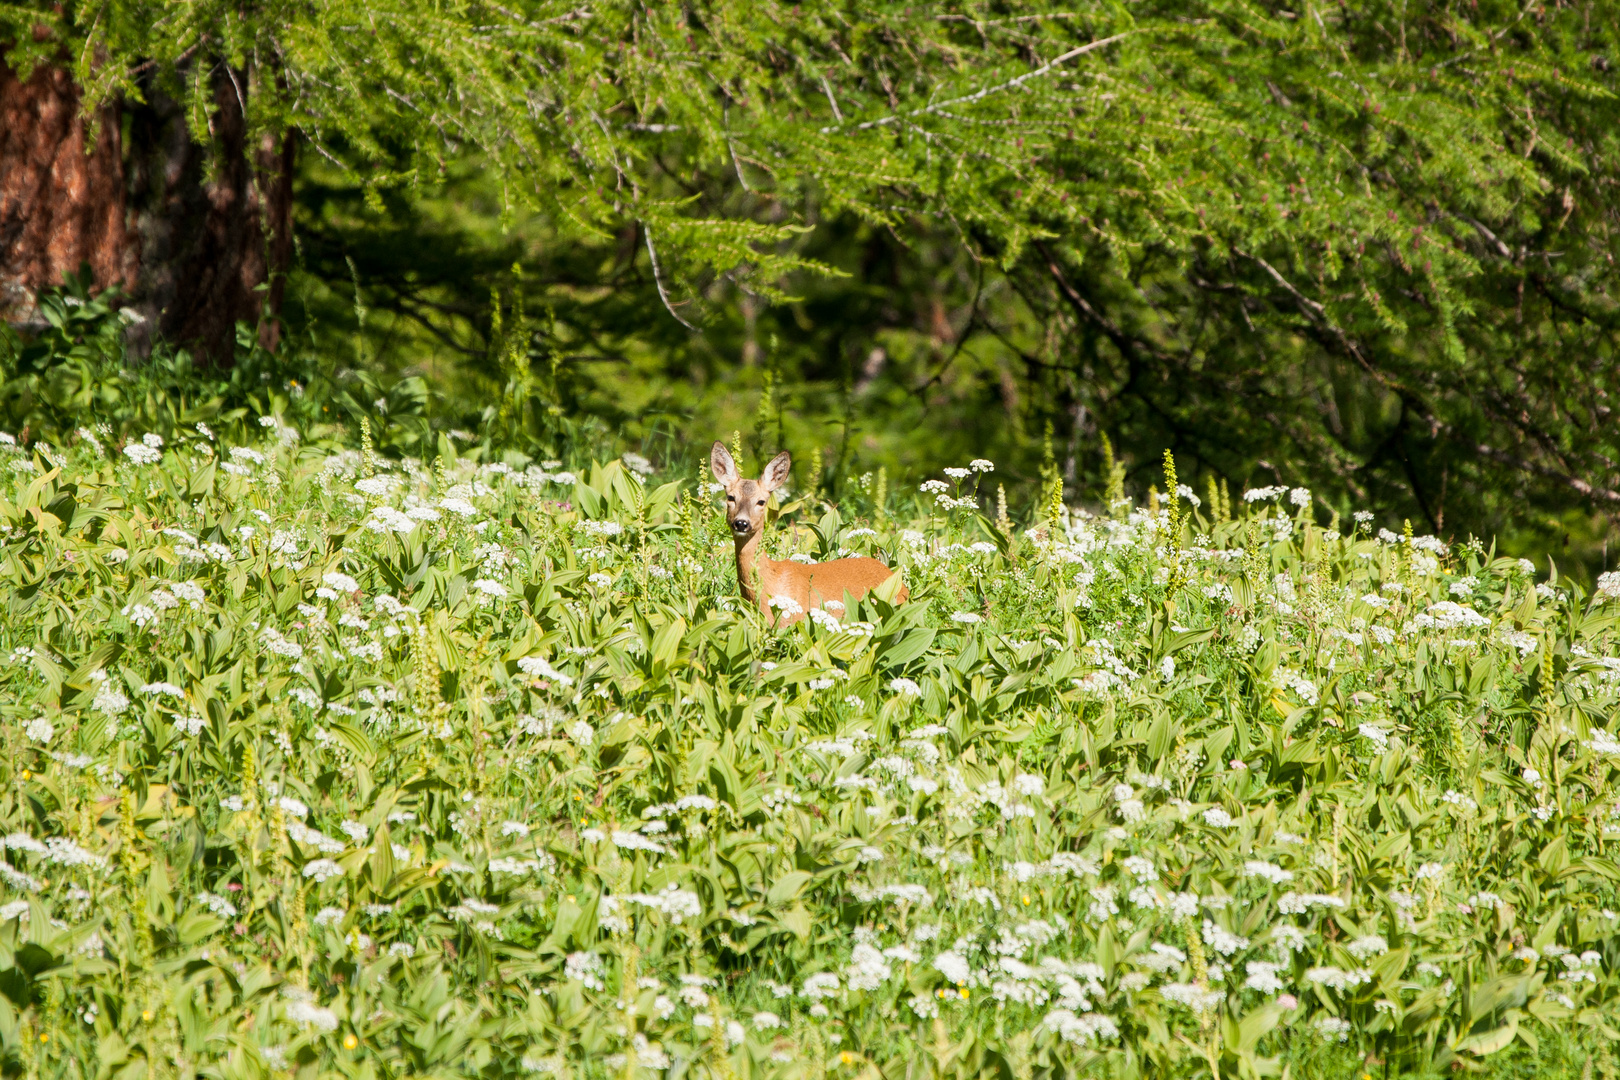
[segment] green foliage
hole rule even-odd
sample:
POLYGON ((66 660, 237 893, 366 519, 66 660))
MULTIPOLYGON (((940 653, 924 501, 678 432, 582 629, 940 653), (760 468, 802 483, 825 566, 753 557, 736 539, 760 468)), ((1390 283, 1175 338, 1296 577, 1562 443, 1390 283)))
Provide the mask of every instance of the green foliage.
POLYGON ((0 422, 26 440, 61 446, 85 438, 121 441, 148 433, 197 437, 197 425, 241 438, 246 436, 245 416, 273 411, 301 424, 317 423, 329 410, 326 384, 312 366, 278 359, 258 348, 245 327, 239 334, 239 362, 226 371, 195 368, 188 352, 159 349, 146 362, 138 362, 127 353, 124 336, 128 318, 115 290, 92 295, 87 280, 72 277, 64 288, 41 291, 37 299, 45 330, 26 336, 0 325, 0 422))
POLYGON ((512 467, 444 450, 433 468, 290 433, 284 416, 250 416, 279 437, 247 446, 201 437, 3 451, 0 757, 0 1043, 7 1075, 590 1076, 1163 1076, 1528 1075, 1610 1076, 1620 942, 1620 870, 1612 860, 1617 771, 1614 581, 1594 596, 1473 545, 1322 529, 1309 492, 1270 489, 1221 522, 1172 481, 1177 537, 1162 514, 995 523, 981 516, 994 468, 981 461, 916 495, 855 496, 774 531, 778 554, 849 551, 884 556, 912 589, 903 607, 871 595, 847 615, 775 629, 736 597, 719 508, 684 475, 657 485, 639 458, 512 467), (1186 585, 1170 600, 1177 549, 1186 585))
POLYGON ((1205 0, 1097 7, 801 3, 360 5, 191 4, 171 12, 128 0, 96 7, 35 1, 0 9, 10 64, 72 63, 89 99, 163 92, 184 102, 199 141, 218 94, 243 97, 254 133, 296 129, 304 148, 298 221, 303 253, 287 306, 320 351, 361 320, 350 285, 367 293, 368 363, 431 371, 454 400, 427 406, 446 430, 488 413, 501 439, 555 445, 557 416, 593 415, 636 437, 673 444, 710 430, 742 429, 765 380, 761 343, 771 339, 772 407, 793 447, 836 446, 832 490, 879 464, 920 470, 950 463, 964 440, 1034 488, 1044 422, 1058 424, 1064 479, 1113 483, 1092 436, 1107 430, 1141 486, 1170 446, 1187 474, 1310 484, 1342 510, 1371 504, 1391 522, 1410 515, 1437 533, 1484 531, 1514 507, 1522 546, 1573 545, 1591 563, 1620 494, 1610 410, 1614 341, 1615 22, 1568 5, 1533 11, 1508 1, 1299 9, 1205 0), (497 334, 488 303, 493 288, 507 313, 497 334), (1569 379, 1571 356, 1592 375, 1569 379))
POLYGON ((501 342, 511 378, 497 405, 482 404, 470 415, 437 409, 424 375, 331 364, 311 350, 293 347, 280 357, 261 349, 248 326, 239 325, 236 362, 226 370, 195 366, 190 353, 161 345, 144 359, 130 354, 123 334, 132 313, 115 290, 92 295, 85 280, 71 279, 66 287, 41 291, 37 302, 46 330, 28 335, 0 325, 0 425, 48 449, 86 439, 118 443, 149 433, 172 439, 246 438, 254 416, 281 416, 284 430, 309 429, 327 436, 366 425, 374 448, 392 454, 438 455, 441 444, 501 437, 505 444, 536 455, 556 453, 559 447, 590 446, 603 435, 599 423, 566 419, 544 401, 543 388, 530 369, 514 359, 510 337, 501 342), (454 426, 463 419, 484 430, 480 437, 454 426))

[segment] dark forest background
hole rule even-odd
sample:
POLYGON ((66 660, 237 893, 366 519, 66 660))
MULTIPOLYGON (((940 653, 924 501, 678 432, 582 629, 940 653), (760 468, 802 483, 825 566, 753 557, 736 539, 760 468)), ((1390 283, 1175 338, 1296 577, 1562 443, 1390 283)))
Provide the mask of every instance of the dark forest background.
POLYGON ((1309 486, 1327 513, 1372 510, 1385 527, 1491 539, 1585 577, 1612 565, 1607 543, 1620 505, 1620 450, 1608 395, 1617 378, 1616 5, 1609 3, 1427 2, 1292 5, 1156 0, 1131 5, 826 3, 443 4, 391 4, 16 5, 0 10, 0 336, 0 426, 57 445, 99 422, 116 439, 281 414, 317 438, 355 435, 364 416, 388 452, 562 459, 634 449, 675 474, 694 470, 701 445, 740 430, 751 455, 786 446, 831 497, 882 467, 898 489, 977 456, 992 458, 1016 508, 1035 501, 1044 460, 1056 464, 1070 503, 1098 506, 1114 459, 1143 498, 1168 447, 1191 487, 1309 486))

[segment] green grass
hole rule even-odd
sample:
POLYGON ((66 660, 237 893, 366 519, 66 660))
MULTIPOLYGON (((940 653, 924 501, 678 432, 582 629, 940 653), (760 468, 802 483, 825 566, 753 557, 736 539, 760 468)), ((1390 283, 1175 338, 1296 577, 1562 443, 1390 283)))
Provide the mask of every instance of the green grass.
MULTIPOLYGON (((1322 527, 1307 493, 1279 491, 1230 513, 1189 506, 1019 527, 918 494, 831 507, 801 492, 771 534, 778 555, 876 554, 904 571, 910 603, 868 598, 840 628, 809 621, 777 630, 739 601, 719 510, 689 479, 656 486, 618 463, 540 466, 391 463, 282 430, 244 452, 199 435, 149 451, 92 446, 6 450, 0 831, 0 1029, 6 1074, 38 1078, 257 1077, 872 1077, 1611 1076, 1620 934, 1613 720, 1617 688, 1612 606, 1480 549, 1322 527)), ((992 507, 993 473, 955 486, 992 507)))

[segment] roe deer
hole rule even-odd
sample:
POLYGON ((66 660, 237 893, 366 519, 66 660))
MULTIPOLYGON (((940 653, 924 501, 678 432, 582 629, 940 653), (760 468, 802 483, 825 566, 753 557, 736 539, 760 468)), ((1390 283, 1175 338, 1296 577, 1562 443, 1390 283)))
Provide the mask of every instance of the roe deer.
MULTIPOLYGON (((760 480, 741 479, 732 454, 717 440, 711 450, 711 470, 726 493, 726 520, 734 538, 738 584, 743 598, 756 606, 777 625, 786 626, 801 620, 810 609, 824 606, 835 619, 844 616, 844 593, 859 598, 888 579, 895 572, 875 559, 864 557, 846 558, 816 564, 772 560, 758 555, 769 495, 787 481, 792 458, 785 450, 769 461, 760 480), (791 605, 778 604, 773 612, 771 600, 791 600, 791 605)), ((896 594, 896 603, 905 603, 910 591, 902 585, 896 594)))

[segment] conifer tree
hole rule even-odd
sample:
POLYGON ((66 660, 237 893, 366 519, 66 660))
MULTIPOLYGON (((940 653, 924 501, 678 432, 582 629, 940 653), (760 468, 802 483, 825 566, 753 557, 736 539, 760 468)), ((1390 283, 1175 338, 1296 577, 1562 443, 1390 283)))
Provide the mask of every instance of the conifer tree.
POLYGON ((609 245, 643 268, 667 325, 700 331, 724 317, 710 297, 723 280, 768 305, 844 270, 811 250, 815 228, 837 217, 897 236, 946 236, 1006 284, 1033 320, 1064 319, 1071 333, 1043 364, 1093 420, 1143 463, 1172 441, 1187 467, 1243 478, 1260 452, 1355 496, 1400 487, 1427 528, 1442 528, 1453 505, 1493 486, 1620 511, 1620 457, 1607 398, 1616 380, 1616 141, 1616 23, 1577 6, 1376 1, 1351 7, 1173 0, 1080 9, 1049 3, 688 3, 277 3, 25 0, 0 8, 0 112, 24 119, 0 132, 0 172, 90 148, 107 181, 77 185, 77 208, 37 168, 0 209, 0 277, 11 303, 85 255, 103 284, 121 281, 164 334, 228 349, 234 320, 271 322, 291 250, 289 188, 294 150, 364 188, 371 203, 435 189, 452 169, 475 160, 499 188, 505 214, 543 216, 557 244, 609 245), (159 219, 147 180, 174 174, 161 204, 200 207, 195 221, 159 219), (45 123, 53 100, 81 118, 78 126, 45 123), (46 253, 44 221, 61 223, 59 253, 46 253), (1573 363, 1598 369, 1592 378, 1570 379, 1573 363), (197 241, 152 247, 156 234, 197 241))

